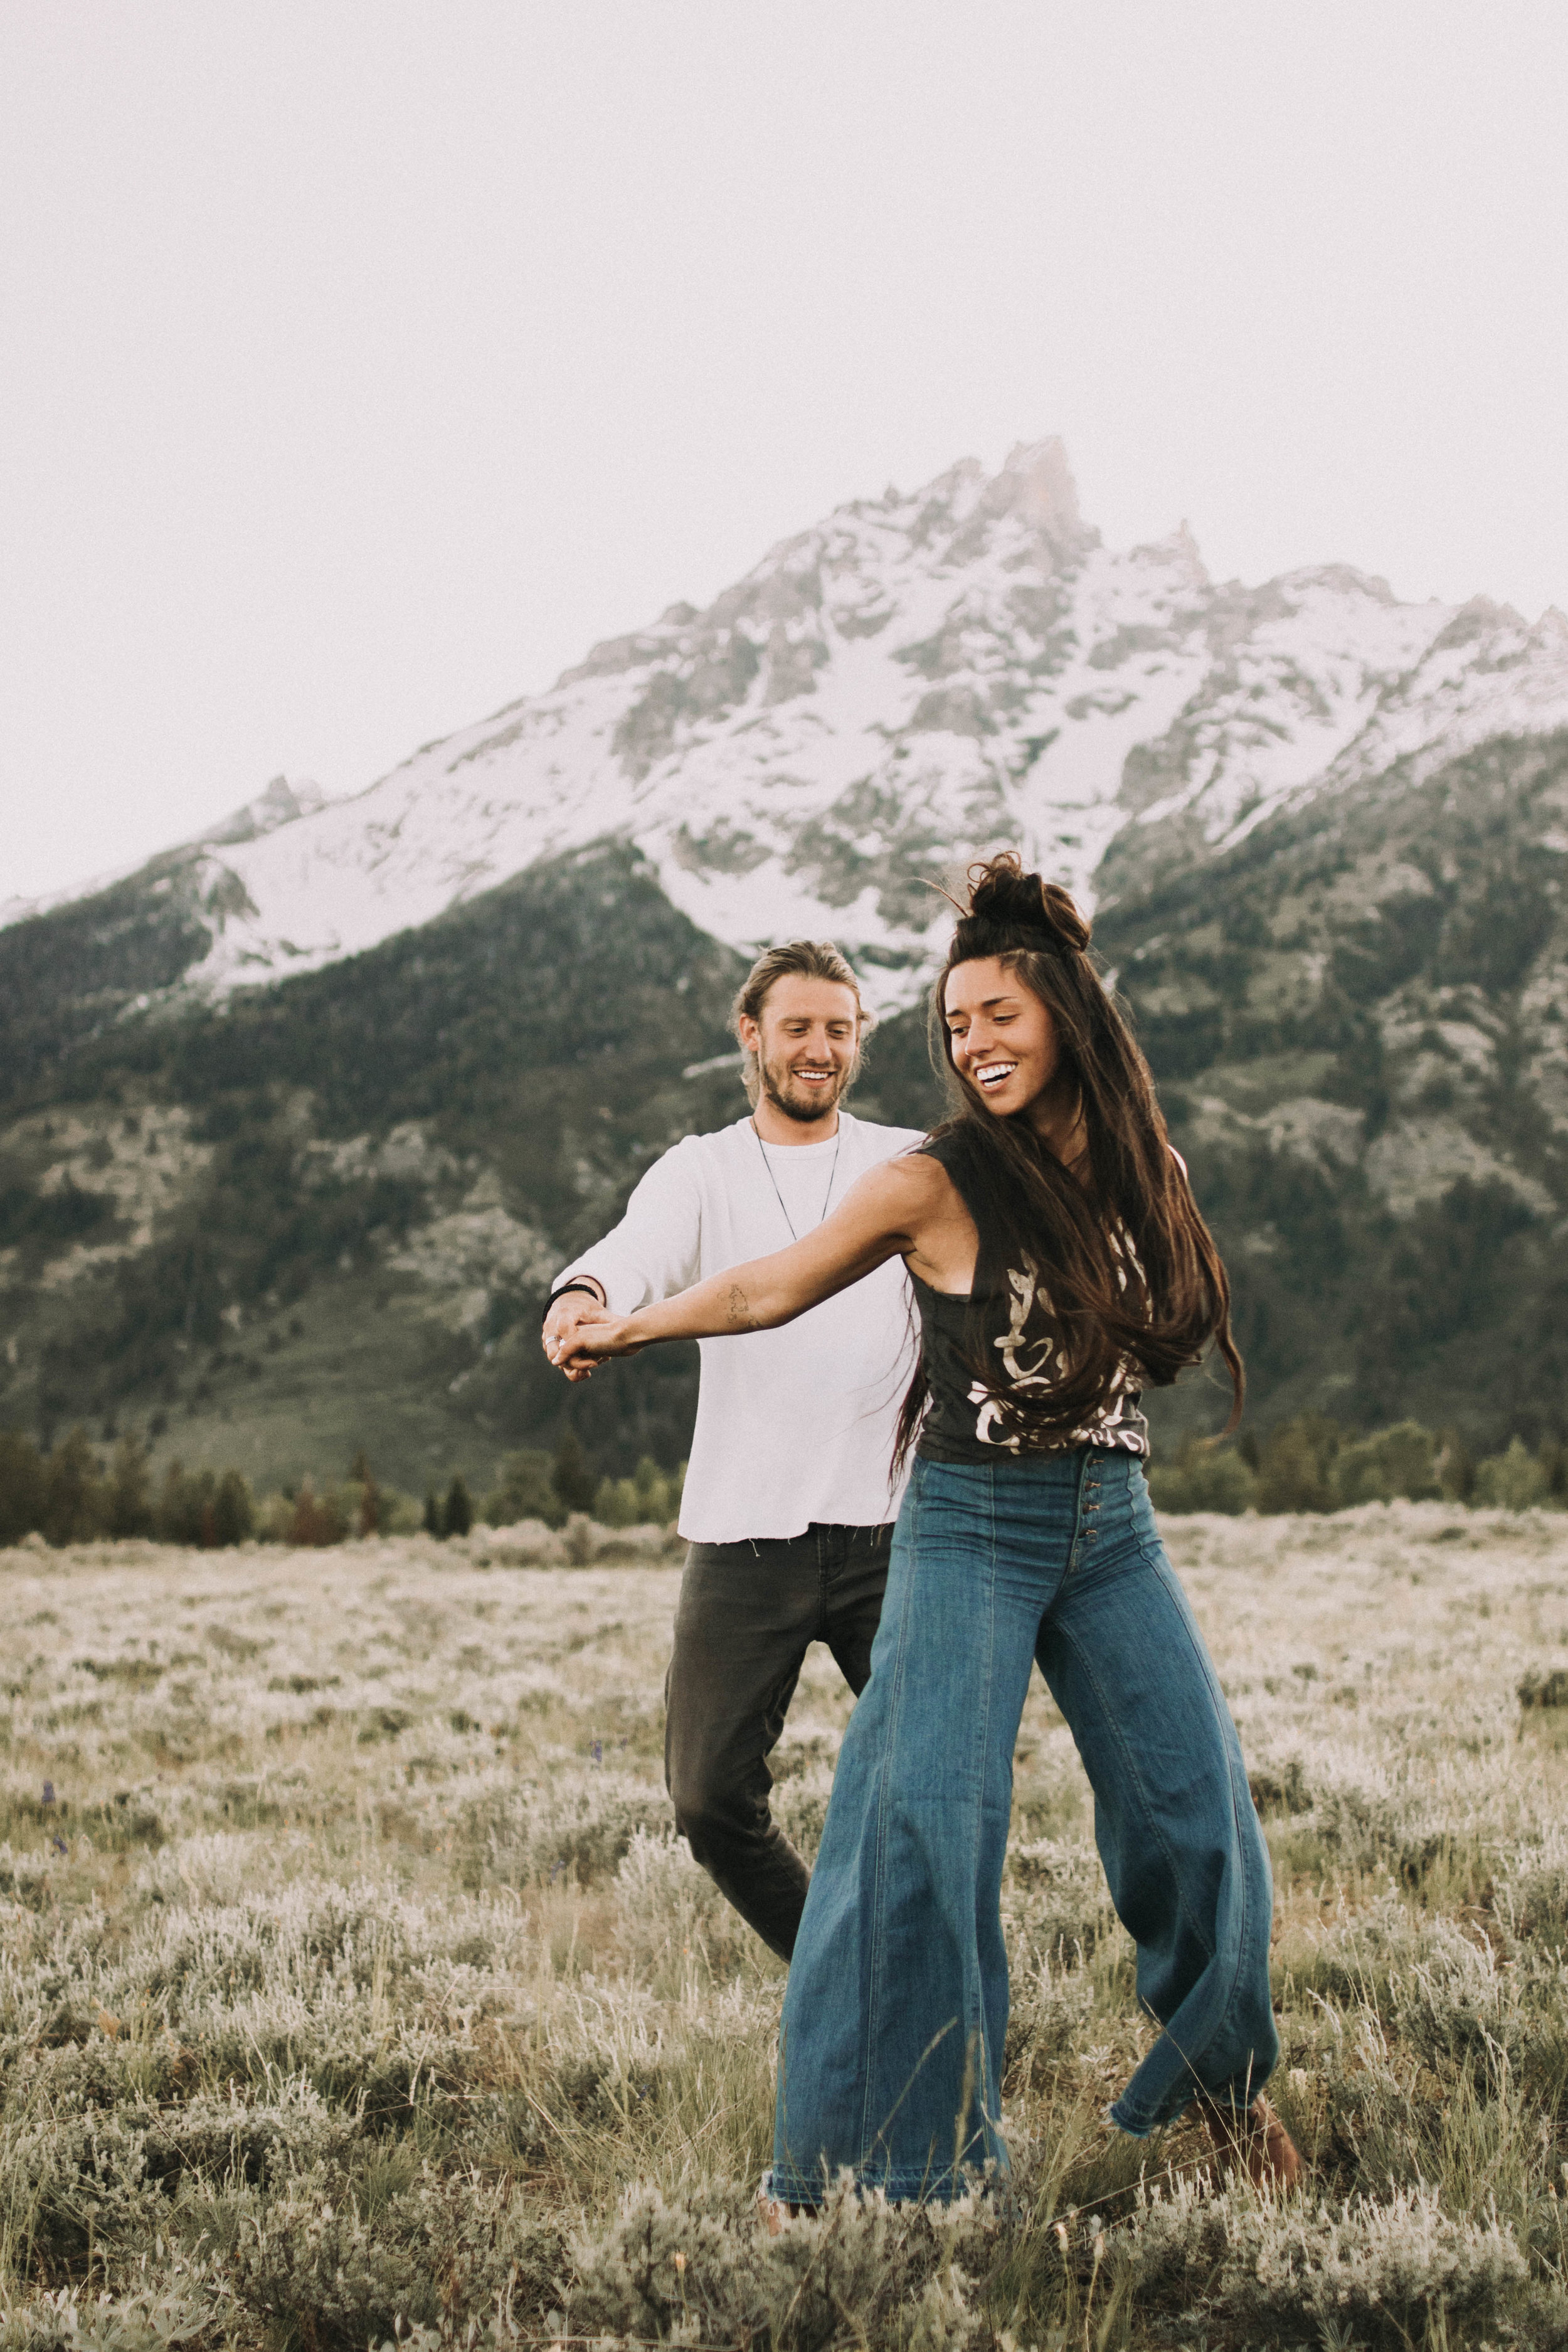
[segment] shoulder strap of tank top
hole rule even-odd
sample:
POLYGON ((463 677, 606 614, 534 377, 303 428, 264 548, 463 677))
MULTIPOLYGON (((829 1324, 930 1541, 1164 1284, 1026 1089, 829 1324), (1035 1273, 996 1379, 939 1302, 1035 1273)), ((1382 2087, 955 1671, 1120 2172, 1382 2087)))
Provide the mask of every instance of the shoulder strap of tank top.
POLYGON ((934 1159, 950 1177, 973 1215, 971 1146, 960 1132, 929 1138, 917 1148, 922 1153, 934 1159))

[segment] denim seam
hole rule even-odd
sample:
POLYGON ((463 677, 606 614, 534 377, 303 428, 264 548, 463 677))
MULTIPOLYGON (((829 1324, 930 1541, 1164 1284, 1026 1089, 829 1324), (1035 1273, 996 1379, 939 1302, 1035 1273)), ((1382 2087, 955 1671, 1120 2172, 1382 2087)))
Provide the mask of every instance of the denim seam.
MULTIPOLYGON (((887 1737, 882 1756, 878 1759, 876 1872, 873 1891, 871 1949, 869 1958, 868 2032, 863 2051, 862 2107, 858 2146, 868 2153, 871 2146, 871 2114, 872 2088, 876 2074, 876 2038, 879 2007, 883 1958, 882 1942, 883 1897, 888 1846, 888 1780, 886 1754, 895 1732, 902 1694, 910 1612, 906 1608, 894 1656, 887 1737)), ((918 1558, 919 1470, 918 1464, 906 1494, 910 1516, 908 1536, 910 1558, 918 1558)))
MULTIPOLYGON (((1221 2021, 1226 2016, 1234 2000, 1247 1945, 1247 1930, 1249 1924, 1249 1897, 1244 1860, 1241 1870, 1242 1933, 1235 1940, 1237 1957, 1232 1977, 1218 2011, 1221 2021)), ((1178 2047, 1178 2054, 1194 2078, 1198 2091, 1205 2088, 1197 2075, 1198 2065, 1218 2030, 1216 2023, 1207 2043, 1192 2050, 1178 2047)), ((1142 1777, 1118 1725, 1112 1724, 1113 1734, 1131 1767, 1134 1781, 1139 1790, 1140 1802, 1147 1810, 1142 1790, 1142 1777)), ((1238 1860, 1241 1856, 1241 1839, 1236 1815, 1236 1795, 1233 1772, 1227 1748, 1226 1758, 1226 1780, 1232 1805, 1233 1829, 1237 1832, 1236 1843, 1238 1860)), ((1163 1582, 1161 1564, 1140 1536, 1137 1548, 1140 1559, 1163 1582)), ((1167 1843, 1151 1821, 1150 1827, 1172 1865, 1173 1881, 1180 1889, 1181 1878, 1167 1843)), ((1211 1674, 1204 1672, 1205 1660, 1194 1651, 1201 1676, 1209 1689, 1212 1703, 1217 1696, 1211 1674)), ((1203 1936, 1199 1933, 1196 1939, 1212 1962, 1215 1954, 1203 1936)), ((1099 1682, 1085 1660, 1085 1668, 1103 1703, 1105 1699, 1099 1682)), ((1191 1925, 1196 1928, 1184 1893, 1181 1900, 1191 1925)), ((1189 1647, 1193 1647, 1190 1632, 1183 1620, 1183 1632, 1189 1647)), ((1124 2092, 1114 2106, 1121 2108, 1126 2100, 1124 2092)), ((1159 2021, 1163 2032, 1169 2032, 1163 2021, 1159 2021)))
MULTIPOLYGON (((793 1682, 796 1685, 804 1664, 805 1651, 791 1665, 786 1665, 768 1689, 765 1702, 761 1710, 760 1720, 764 1729, 785 1687, 793 1682)), ((782 1738, 782 1725, 779 1738, 760 1751, 757 1759, 758 1768, 766 1776, 767 1787, 763 1793, 763 1811, 768 1811, 771 1790, 777 1784, 768 1761, 782 1738)), ((792 1688, 790 1700, 785 1702, 783 1711, 786 1718, 789 1706, 793 1703, 794 1692, 792 1688)))
POLYGON ((1093 1448, 1085 1448, 1079 1462, 1077 1486, 1074 1500, 1074 1523, 1062 1580, 1063 1584, 1083 1565, 1081 1552, 1086 1533, 1084 1495, 1091 1464, 1094 1460, 1093 1448))
MULTIPOLYGON (((1064 1626, 1060 1632, 1075 1653, 1102 1709, 1108 1729, 1123 1756, 1150 1835, 1164 1855, 1173 1883, 1181 1892, 1182 1908, 1192 1918, 1174 1854, 1152 1814, 1145 1793, 1143 1776, 1109 1694, 1095 1669, 1091 1654, 1071 1632, 1064 1626)), ((1213 1955, 1201 1933, 1196 1938, 1212 1960, 1213 1955)), ((1150 1564, 1140 1542, 1139 1557, 1150 1564)))
MULTIPOLYGON (((1235 1764, 1228 1741, 1225 1742, 1227 1786, 1231 1802, 1234 1843, 1239 1867, 1240 1887, 1241 1933, 1233 1939, 1236 1959, 1221 2016, 1226 2015, 1235 2000, 1246 1954, 1249 1947, 1251 1915, 1249 1875, 1246 1862, 1246 1827, 1239 1815, 1235 1764)), ((1194 1645, 1184 1616, 1183 1632, 1210 1689, 1211 1702, 1228 1717, 1228 1706, 1202 1645, 1194 1645)), ((1141 1538, 1140 1550, 1159 1576, 1171 1573, 1163 1561, 1152 1559, 1141 1538)))
POLYGON ((1073 1496, 1073 1520, 1061 1581, 1063 1585, 1071 1578, 1078 1564, 1082 1520, 1082 1503, 1083 1466, 1081 1460, 1078 1465, 1077 1480, 1073 1496))
MULTIPOLYGON (((971 1853, 979 1853, 983 1831, 986 1760, 989 1751, 990 1719, 995 1680, 995 1634, 997 1555, 994 1473, 988 1470, 986 1483, 988 1529, 986 1600, 988 1651, 984 1714, 977 1746, 978 1763, 971 1844, 971 1853)), ((983 1990, 978 1982, 975 1987, 978 2008, 975 2028, 978 2036, 980 2072, 980 2105, 989 2131, 990 2119, 986 2108, 986 2072, 988 2063, 983 1990)))
MULTIPOLYGON (((1152 1815, 1144 1791, 1142 1773, 1103 1686, 1083 1645, 1063 1628, 1063 1636, 1070 1644, 1098 1697, 1110 1735, 1122 1752, 1150 1836, 1164 1854, 1174 1885, 1180 1889, 1183 1882, 1173 1852, 1152 1815)), ((1126 2095, 1125 2090, 1108 2112, 1121 2128, 1133 2130, 1136 2126, 1122 2122, 1117 2111, 1124 2105, 1126 2095)), ((1191 2071, 1192 2061, 1184 2050, 1178 2053, 1191 2071)), ((1181 1896, 1183 1910, 1190 1912, 1184 1892, 1181 1896)), ((1157 2020, 1163 2035, 1167 2031, 1163 2020, 1157 2020)), ((1200 1948, 1207 1949, 1206 1941, 1199 1935, 1200 1948)), ((1138 1554, 1148 1560, 1141 1542, 1138 1554)), ((1157 2119, 1146 2127, 1157 2128, 1157 2119)))

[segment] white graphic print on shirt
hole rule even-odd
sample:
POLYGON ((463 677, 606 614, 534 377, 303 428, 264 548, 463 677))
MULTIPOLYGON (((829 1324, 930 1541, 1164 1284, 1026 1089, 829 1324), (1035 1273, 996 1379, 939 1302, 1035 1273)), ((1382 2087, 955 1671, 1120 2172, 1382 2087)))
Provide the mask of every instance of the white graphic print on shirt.
MULTIPOLYGON (((1034 1267, 1006 1270, 1010 1302, 1008 1328, 991 1342, 1000 1354, 1008 1387, 1016 1391, 1048 1391, 1068 1366, 1050 1318, 1051 1301, 1034 1267), (1047 1320, 1046 1328, 1034 1339, 1026 1336, 1026 1326, 1037 1307, 1047 1320)), ((1058 1441, 1065 1448, 1092 1444, 1143 1454, 1146 1444, 1141 1416, 1136 1428, 1121 1427, 1125 1408, 1137 1406, 1142 1391, 1135 1383, 1139 1367, 1124 1358, 1100 1408, 1084 1425, 1058 1441)), ((970 1402, 978 1408, 974 1433, 978 1441, 1014 1453, 1023 1451, 1020 1435, 1006 1433, 999 1400, 976 1380, 969 1391, 970 1402)), ((1142 1272, 1129 1239, 1114 1231, 1110 1237, 1114 1253, 1142 1272)), ((1127 1290, 1127 1267, 1118 1263, 1118 1286, 1127 1290)))

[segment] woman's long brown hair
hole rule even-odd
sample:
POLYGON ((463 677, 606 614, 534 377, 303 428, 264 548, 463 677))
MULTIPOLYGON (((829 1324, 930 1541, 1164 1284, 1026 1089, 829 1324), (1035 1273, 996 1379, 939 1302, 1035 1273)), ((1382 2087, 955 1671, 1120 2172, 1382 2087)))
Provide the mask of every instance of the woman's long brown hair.
MULTIPOLYGON (((934 1135, 962 1140, 981 1244, 975 1295, 1005 1267, 1034 1268, 1047 1295, 1026 1338, 1055 1339, 1063 1369, 1047 1391, 998 1385, 978 1346, 974 1370, 1006 1438, 1031 1451, 1063 1445, 1113 1392, 1124 1362, 1139 1367, 1146 1385, 1167 1386, 1215 1345, 1232 1376, 1231 1428, 1239 1418, 1246 1378, 1231 1329, 1229 1285, 1223 1264, 1169 1142, 1147 1064, 1089 956, 1090 927, 1066 891, 1025 870, 1011 851, 970 869, 968 895, 930 1003, 931 1055, 946 1086, 951 1113, 934 1135), (997 1116, 954 1064, 944 1007, 947 979, 959 964, 999 957, 1051 1015, 1060 1052, 1076 1082, 1087 1145, 1087 1167, 1070 1174, 1021 1115, 997 1116)), ((913 1445, 929 1393, 923 1361, 902 1404, 896 1460, 913 1445)))

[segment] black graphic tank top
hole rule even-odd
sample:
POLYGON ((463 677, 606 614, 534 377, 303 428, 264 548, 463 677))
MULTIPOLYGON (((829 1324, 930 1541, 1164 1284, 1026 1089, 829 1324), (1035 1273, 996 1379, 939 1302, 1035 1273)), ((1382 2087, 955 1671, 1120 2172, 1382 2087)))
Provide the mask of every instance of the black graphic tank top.
MULTIPOLYGON (((986 1232, 970 1179, 967 1150, 960 1135, 934 1139, 917 1148, 937 1160, 952 1181, 975 1223, 980 1244, 973 1294, 966 1296, 937 1292, 911 1275, 921 1323, 922 1350, 931 1399, 915 1450, 928 1458, 948 1462, 994 1462, 1001 1456, 1066 1451, 1089 1445, 1148 1455, 1149 1429, 1140 1409, 1139 1367, 1125 1360, 1110 1390, 1079 1429, 1036 1446, 1003 1426, 994 1399, 971 1369, 977 1354, 992 1367, 990 1387, 1048 1391, 1058 1343, 1048 1318, 1049 1297, 1037 1271, 1001 1266, 988 1249, 986 1232)), ((1131 1255, 1131 1244, 1112 1239, 1131 1255)))

